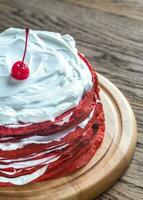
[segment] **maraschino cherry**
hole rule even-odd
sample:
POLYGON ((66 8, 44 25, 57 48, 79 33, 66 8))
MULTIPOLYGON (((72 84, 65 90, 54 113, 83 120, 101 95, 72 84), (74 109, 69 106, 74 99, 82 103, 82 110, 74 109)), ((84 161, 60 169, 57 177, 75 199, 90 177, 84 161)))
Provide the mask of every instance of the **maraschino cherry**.
POLYGON ((29 30, 27 27, 25 31, 26 35, 25 47, 23 56, 22 61, 18 61, 12 66, 11 75, 12 77, 18 80, 24 80, 28 78, 29 76, 29 69, 28 65, 24 63, 25 55, 26 57, 27 46, 29 31, 29 30))

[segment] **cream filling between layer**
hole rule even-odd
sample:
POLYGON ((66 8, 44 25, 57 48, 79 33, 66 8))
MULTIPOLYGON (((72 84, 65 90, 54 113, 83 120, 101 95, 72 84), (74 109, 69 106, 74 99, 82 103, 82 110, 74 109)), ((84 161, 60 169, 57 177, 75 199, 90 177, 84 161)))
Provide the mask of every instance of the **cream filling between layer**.
POLYGON ((34 180, 39 177, 45 173, 48 167, 49 166, 45 166, 39 169, 33 173, 26 175, 21 176, 14 178, 8 178, 1 176, 0 177, 0 182, 3 183, 10 183, 16 185, 23 185, 28 183, 34 180))
MULTIPOLYGON (((12 168, 12 167, 20 172, 21 168, 26 168, 28 169, 36 166, 37 165, 46 165, 40 169, 37 170, 33 173, 27 175, 21 176, 14 178, 8 178, 1 176, 0 177, 0 182, 3 183, 11 183, 15 185, 23 185, 28 183, 34 180, 44 174, 48 168, 48 164, 57 160, 61 157, 59 156, 51 156, 51 157, 35 160, 33 161, 32 159, 31 161, 21 160, 23 162, 15 162, 20 160, 19 159, 11 160, 4 161, 7 162, 12 161, 13 163, 8 164, 4 165, 0 165, 1 171, 1 172, 9 175, 13 175, 17 173, 16 171, 14 172, 10 172, 2 171, 5 169, 9 167, 12 168)), ((88 123, 93 116, 94 110, 95 109, 93 109, 87 118, 82 122, 78 125, 79 127, 84 128, 88 123)), ((58 137, 54 138, 59 140, 61 139, 61 135, 60 134, 60 138, 58 134, 58 137)), ((46 139, 44 138, 49 136, 39 136, 43 138, 43 140, 42 141, 46 139)), ((74 131, 77 128, 71 128, 70 131, 74 131)), ((67 144, 62 147, 58 147, 61 148, 65 148, 67 144)), ((47 152, 44 152, 39 155, 42 155, 47 152)), ((69 131, 65 133, 69 134, 69 131)), ((63 134, 62 137, 64 137, 63 134)), ((37 142, 37 137, 36 140, 37 142)), ((34 141, 33 139, 32 142, 34 141)), ((49 152, 48 150, 47 153, 49 152)), ((31 156, 30 159, 32 158, 31 156)), ((49 139, 48 140, 49 142, 49 139)), ((40 141, 41 143, 41 140, 40 141)))
POLYGON ((32 160, 25 162, 18 162, 7 164, 4 165, 0 164, 0 169, 12 168, 19 169, 24 168, 31 167, 39 165, 46 165, 50 164, 50 163, 55 161, 59 159, 61 157, 59 156, 50 156, 52 157, 41 158, 43 159, 32 160))
POLYGON ((13 143, 15 142, 11 143, 7 142, 8 143, 0 143, 0 149, 4 151, 9 151, 13 150, 20 149, 29 144, 47 144, 53 141, 59 141, 66 136, 71 132, 75 131, 77 127, 79 127, 83 129, 88 123, 92 117, 94 112, 94 108, 90 113, 88 117, 78 125, 75 127, 70 128, 55 134, 50 135, 46 136, 40 136, 34 135, 36 136, 27 137, 23 139, 20 140, 20 141, 13 143))

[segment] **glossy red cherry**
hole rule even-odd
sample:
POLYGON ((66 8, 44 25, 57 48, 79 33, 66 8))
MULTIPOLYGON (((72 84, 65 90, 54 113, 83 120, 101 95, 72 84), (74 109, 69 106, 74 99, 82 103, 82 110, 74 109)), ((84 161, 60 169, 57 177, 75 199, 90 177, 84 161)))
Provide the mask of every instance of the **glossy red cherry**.
POLYGON ((26 32, 26 39, 24 52, 22 61, 18 61, 15 63, 14 64, 12 67, 11 74, 12 77, 18 80, 24 80, 28 78, 30 73, 29 70, 29 69, 28 65, 24 63, 25 55, 26 57, 27 44, 29 32, 29 31, 28 27, 25 32, 26 32))
POLYGON ((26 64, 21 61, 18 61, 13 65, 11 73, 13 78, 14 78, 18 80, 23 80, 28 78, 29 76, 29 68, 26 64))

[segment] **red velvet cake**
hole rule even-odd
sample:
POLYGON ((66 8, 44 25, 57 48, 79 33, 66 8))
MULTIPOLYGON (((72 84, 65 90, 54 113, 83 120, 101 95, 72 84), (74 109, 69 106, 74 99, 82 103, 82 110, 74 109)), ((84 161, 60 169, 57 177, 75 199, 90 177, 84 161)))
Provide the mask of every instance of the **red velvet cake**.
POLYGON ((58 33, 44 31, 26 30, 26 40, 25 37, 25 31, 21 29, 10 28, 0 34, 1 49, 0 50, 0 146, 0 186, 21 185, 32 182, 36 182, 68 175, 87 164, 94 155, 102 142, 104 135, 104 117, 102 104, 100 100, 97 75, 93 68, 84 56, 77 51, 74 40, 71 36, 67 35, 62 36, 58 33), (24 51, 23 60, 21 58, 24 51))

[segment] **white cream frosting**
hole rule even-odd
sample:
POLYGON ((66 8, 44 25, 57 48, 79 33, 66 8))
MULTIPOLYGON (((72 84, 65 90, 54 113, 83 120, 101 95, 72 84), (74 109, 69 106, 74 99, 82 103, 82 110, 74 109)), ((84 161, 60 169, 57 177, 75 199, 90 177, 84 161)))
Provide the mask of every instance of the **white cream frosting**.
POLYGON ((14 168, 14 171, 10 171, 10 172, 4 169, 2 170, 0 170, 0 172, 4 174, 5 175, 16 175, 14 174, 24 171, 22 169, 16 170, 14 168))
POLYGON ((13 168, 18 169, 36 166, 39 165, 47 165, 59 159, 61 157, 59 156, 50 156, 52 157, 47 157, 40 159, 34 160, 30 160, 26 162, 25 161, 23 162, 15 162, 7 164, 3 165, 5 164, 0 164, 0 169, 13 168))
POLYGON ((56 33, 45 31, 30 30, 30 33, 28 43, 28 47, 25 62, 30 67, 30 77, 23 81, 18 81, 12 78, 10 75, 12 65, 17 61, 21 61, 25 43, 25 31, 21 29, 9 28, 0 34, 0 45, 1 43, 0 52, 0 125, 4 125, 17 124, 18 122, 33 123, 50 120, 54 121, 55 118, 70 109, 78 105, 83 95, 86 91, 90 90, 93 84, 92 81, 92 77, 90 71, 84 62, 78 57, 74 39, 69 35, 63 35, 56 33))
POLYGON ((62 121, 56 123, 56 125, 62 126, 64 123, 68 123, 73 113, 72 111, 71 113, 62 119, 62 121))

